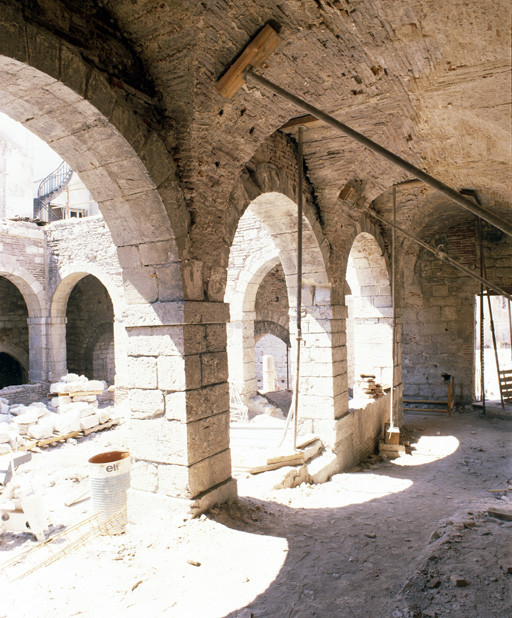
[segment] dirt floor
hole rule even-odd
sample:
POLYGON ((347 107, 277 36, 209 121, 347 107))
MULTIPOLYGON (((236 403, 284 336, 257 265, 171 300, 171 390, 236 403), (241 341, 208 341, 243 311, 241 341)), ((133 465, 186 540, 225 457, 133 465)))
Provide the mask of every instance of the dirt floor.
MULTIPOLYGON (((155 513, 120 537, 93 537, 72 549, 69 555, 51 564, 51 555, 69 547, 69 539, 51 550, 49 545, 32 554, 21 567, 5 569, 0 587, 0 617, 151 617, 164 616, 189 618, 310 617, 508 617, 512 616, 512 472, 511 461, 512 409, 482 416, 472 411, 450 417, 440 415, 406 417, 406 432, 415 446, 411 453, 392 462, 373 457, 355 471, 334 476, 331 481, 322 485, 303 485, 294 489, 272 489, 284 476, 286 469, 251 477, 239 476, 239 499, 193 521, 176 514, 155 513), (6 579, 46 561, 47 565, 11 584, 6 579)), ((31 486, 45 497, 55 533, 91 515, 89 499, 67 508, 63 502, 87 487, 87 458, 101 451, 125 447, 126 435, 121 427, 35 454, 32 461, 20 467, 17 483, 31 486)), ((0 563, 5 563, 18 553, 38 544, 26 533, 0 534, 0 563)))

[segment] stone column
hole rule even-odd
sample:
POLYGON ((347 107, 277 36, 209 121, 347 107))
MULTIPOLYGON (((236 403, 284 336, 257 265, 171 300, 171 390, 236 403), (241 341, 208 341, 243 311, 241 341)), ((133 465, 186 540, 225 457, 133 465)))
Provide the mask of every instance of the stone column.
MULTIPOLYGON (((346 308, 340 305, 330 305, 328 294, 322 299, 316 290, 314 304, 303 306, 302 333, 303 339, 301 353, 299 408, 299 424, 303 433, 311 432, 317 434, 328 444, 332 446, 336 443, 336 421, 348 408, 348 389, 346 375, 346 343, 345 326, 346 308)), ((295 377, 296 345, 295 308, 290 311, 291 338, 292 348, 291 352, 293 363, 292 376, 295 377)))
POLYGON ((28 378, 30 383, 44 382, 47 378, 47 322, 46 318, 37 317, 27 318, 29 341, 29 359, 28 378))
POLYGON ((246 399, 254 395, 257 391, 257 383, 255 363, 255 346, 254 331, 255 311, 244 311, 241 319, 230 321, 227 326, 228 330, 228 345, 229 381, 234 384, 241 396, 246 399))
POLYGON ((128 376, 128 337, 123 322, 118 320, 114 317, 113 327, 114 343, 115 367, 115 382, 116 386, 123 387, 129 383, 128 376))
POLYGON ((236 483, 231 477, 231 461, 229 445, 229 397, 226 343, 226 325, 229 315, 228 305, 220 302, 187 301, 159 303, 129 309, 125 323, 128 339, 128 376, 130 384, 131 428, 133 435, 131 450, 135 460, 129 499, 130 518, 136 521, 147 509, 183 507, 200 512, 214 504, 236 496, 236 483))
POLYGON ((53 382, 59 381, 60 377, 67 373, 66 348, 66 328, 67 318, 65 317, 49 317, 46 319, 47 329, 48 355, 48 381, 53 382))

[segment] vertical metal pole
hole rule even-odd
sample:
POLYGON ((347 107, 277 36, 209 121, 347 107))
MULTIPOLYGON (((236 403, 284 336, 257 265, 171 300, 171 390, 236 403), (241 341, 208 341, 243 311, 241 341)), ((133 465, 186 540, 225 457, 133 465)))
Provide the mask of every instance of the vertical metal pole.
POLYGON ((293 443, 294 451, 297 447, 298 414, 299 394, 300 362, 300 351, 302 339, 301 311, 302 307, 302 237, 303 225, 302 221, 303 205, 303 128, 299 126, 298 133, 298 197, 297 202, 298 210, 297 233, 297 288, 296 317, 297 335, 296 339, 297 343, 296 371, 295 390, 294 426, 293 443))
MULTIPOLYGON (((481 384, 482 410, 482 414, 486 415, 485 387, 484 368, 484 286, 482 282, 480 289, 480 358, 481 376, 480 374, 481 384)), ((480 276, 483 277, 483 269, 484 271, 483 259, 482 224, 480 219, 477 219, 477 226, 479 243, 480 265, 480 276)))
MULTIPOLYGON (((500 367, 497 346, 491 299, 489 292, 489 287, 486 291, 487 298, 491 333, 497 373, 500 396, 502 409, 504 409, 504 403, 500 375, 500 367)), ((485 278, 487 277, 483 247, 482 233, 480 233, 481 268, 485 278)), ((483 224, 480 220, 480 232, 482 232, 483 224)))
MULTIPOLYGON (((392 229, 391 256, 391 288, 392 310, 392 363, 391 380, 390 403, 390 428, 394 428, 394 402, 395 380, 396 346, 396 289, 395 291, 396 277, 395 273, 396 267, 395 256, 396 230, 394 226, 392 229)), ((393 186, 393 225, 396 226, 396 186, 393 186)))
POLYGON ((497 346, 493 316, 491 301, 490 295, 487 289, 487 295, 490 323, 493 344, 496 366, 497 370, 498 380, 500 395, 502 409, 504 409, 504 401, 502 391, 501 381, 500 376, 500 367, 497 346))
POLYGON ((286 349, 286 389, 289 390, 289 385, 290 387, 289 380, 289 348, 287 344, 286 349))
POLYGON ((508 300, 508 307, 509 327, 510 337, 510 341, 511 361, 512 359, 512 317, 511 302, 509 298, 508 300))

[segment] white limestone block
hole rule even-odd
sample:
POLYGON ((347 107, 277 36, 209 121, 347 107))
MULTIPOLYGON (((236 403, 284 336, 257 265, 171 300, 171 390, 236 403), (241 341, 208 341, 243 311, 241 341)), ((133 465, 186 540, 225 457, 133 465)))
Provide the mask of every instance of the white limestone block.
POLYGON ((9 431, 9 425, 6 423, 0 423, 0 444, 9 442, 10 438, 9 431))
POLYGON ((70 433, 81 430, 80 422, 80 414, 77 412, 69 412, 64 414, 59 414, 55 419, 55 431, 61 434, 66 434, 70 433))
POLYGON ((3 443, 1 444, 0 445, 0 455, 2 455, 7 454, 11 452, 11 448, 9 444, 3 443))
POLYGON ((105 423, 112 419, 112 415, 110 407, 99 409, 97 413, 99 418, 99 422, 101 423, 105 423))
POLYGON ((63 408, 62 407, 71 403, 72 403, 72 398, 66 395, 60 395, 60 396, 52 398, 50 405, 51 409, 58 411, 59 411, 63 408))
POLYGON ((66 383, 66 389, 60 392, 63 392, 71 394, 72 394, 76 392, 82 392, 87 389, 85 389, 85 383, 83 383, 79 381, 73 381, 75 382, 70 382, 66 383))
POLYGON ((25 413, 38 415, 36 417, 40 418, 48 414, 50 412, 49 411, 44 404, 40 405, 34 404, 30 404, 27 408, 25 412, 25 413))
POLYGON ((9 405, 9 401, 7 399, 3 398, 0 397, 0 403, 7 405, 9 405))
POLYGON ((91 380, 86 384, 83 386, 87 387, 82 390, 93 391, 101 391, 105 390, 106 386, 106 383, 102 381, 98 380, 91 380))
POLYGON ((52 436, 54 432, 54 420, 52 415, 47 415, 39 420, 36 424, 32 425, 28 429, 28 436, 33 438, 37 440, 44 439, 52 436))
POLYGON ((0 414, 0 423, 7 423, 7 424, 12 422, 13 418, 10 414, 6 413, 7 414, 0 414))
POLYGON ((76 395, 71 398, 73 402, 85 402, 92 403, 97 401, 97 396, 95 395, 76 395))
POLYGON ((65 382, 57 382, 50 385, 50 393, 56 393, 54 394, 63 393, 67 393, 68 391, 68 384, 65 382))
POLYGON ((86 417, 94 413, 94 407, 90 403, 84 402, 78 402, 76 403, 72 403, 62 407, 61 409, 62 413, 74 412, 78 412, 80 417, 86 417))
POLYGON ((26 406, 22 404, 16 404, 9 407, 9 413, 15 416, 20 415, 24 413, 27 407, 28 406, 26 406))
POLYGON ((18 426, 17 424, 17 429, 18 433, 22 436, 26 436, 28 432, 28 430, 30 426, 29 424, 19 424, 18 426))
POLYGON ((79 380, 80 378, 81 377, 77 374, 71 373, 61 377, 60 380, 62 382, 74 382, 79 380))
POLYGON ((34 411, 28 411, 28 410, 24 413, 19 415, 14 418, 14 423, 19 426, 20 425, 29 425, 37 423, 39 418, 38 414, 34 411))
POLYGON ((8 403, 3 403, 7 400, 0 400, 0 415, 8 414, 9 412, 9 407, 8 403))
POLYGON ((27 407, 32 408, 41 408, 39 409, 45 410, 47 409, 46 405, 42 402, 33 402, 27 407))
POLYGON ((9 439, 10 445, 12 449, 16 449, 17 448, 23 444, 23 439, 19 433, 18 431, 12 430, 9 433, 9 439))
POLYGON ((93 414, 91 415, 86 417, 82 417, 80 420, 80 426, 82 430, 85 430, 94 427, 94 426, 99 424, 99 419, 98 414, 93 414))

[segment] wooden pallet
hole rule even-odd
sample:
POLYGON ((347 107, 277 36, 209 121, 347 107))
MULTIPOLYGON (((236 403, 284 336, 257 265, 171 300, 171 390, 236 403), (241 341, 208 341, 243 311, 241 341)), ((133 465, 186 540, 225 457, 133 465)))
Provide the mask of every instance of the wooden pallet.
POLYGON ((119 419, 112 419, 105 423, 97 425, 85 430, 76 431, 65 434, 55 434, 51 437, 39 440, 35 440, 28 442, 24 445, 17 448, 16 451, 24 451, 31 450, 35 448, 45 448, 56 444, 65 442, 67 439, 87 436, 93 433, 111 428, 119 423, 119 419))

